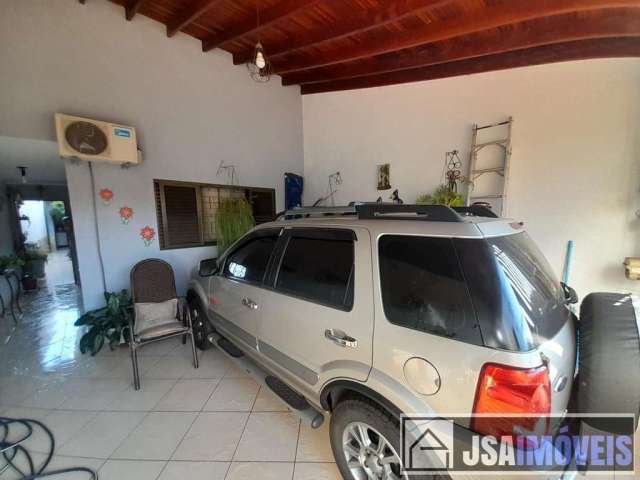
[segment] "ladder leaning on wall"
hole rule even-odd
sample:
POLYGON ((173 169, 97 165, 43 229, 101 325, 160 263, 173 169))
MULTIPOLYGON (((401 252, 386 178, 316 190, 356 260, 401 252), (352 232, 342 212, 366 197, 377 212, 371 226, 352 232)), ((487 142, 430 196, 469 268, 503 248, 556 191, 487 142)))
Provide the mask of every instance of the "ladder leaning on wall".
POLYGON ((509 116, 508 120, 493 124, 478 126, 480 125, 474 124, 473 129, 472 144, 470 154, 469 173, 468 178, 471 182, 469 186, 467 198, 467 206, 477 202, 486 202, 492 205, 495 212, 500 216, 504 215, 507 197, 506 197, 511 151, 511 135, 513 118, 509 116), (478 168, 478 156, 481 150, 491 146, 495 146, 500 148, 502 152, 502 160, 499 164, 484 168, 478 168), (486 174, 495 174, 502 177, 502 181, 497 181, 495 190, 474 194, 479 178, 486 174), (506 129, 506 136, 501 136, 496 140, 489 140, 478 143, 478 133, 489 129, 493 129, 499 131, 506 129))

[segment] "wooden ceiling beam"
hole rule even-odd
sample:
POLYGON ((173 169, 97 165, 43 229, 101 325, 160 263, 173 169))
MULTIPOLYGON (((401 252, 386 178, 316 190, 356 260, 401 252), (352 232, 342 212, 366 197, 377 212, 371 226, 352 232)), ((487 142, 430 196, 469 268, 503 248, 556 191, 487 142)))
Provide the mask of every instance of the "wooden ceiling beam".
POLYGON ((175 17, 172 21, 167 24, 167 36, 171 37, 188 25, 196 20, 216 4, 221 2, 221 0, 199 0, 186 7, 179 13, 175 17))
POLYGON ((465 16, 458 16, 447 21, 435 22, 424 28, 414 29, 395 33, 391 35, 387 32, 371 32, 367 41, 359 42, 349 47, 339 44, 333 48, 312 54, 293 54, 281 59, 270 58, 275 72, 280 74, 337 64, 383 54, 434 42, 534 19, 573 12, 616 7, 637 6, 638 0, 568 0, 537 0, 535 1, 507 1, 492 7, 487 7, 473 15, 465 16))
POLYGON ((445 41, 432 43, 410 49, 352 62, 282 75, 282 85, 287 85, 318 82, 326 82, 369 75, 373 72, 382 73, 428 66, 540 46, 587 39, 632 36, 640 38, 640 8, 620 8, 595 11, 576 17, 572 15, 561 15, 512 25, 510 33, 506 35, 499 29, 475 33, 445 41))
MULTIPOLYGON (((424 10, 452 2, 454 0, 400 0, 393 2, 387 2, 376 9, 363 10, 351 16, 346 16, 333 24, 320 28, 300 31, 295 37, 279 43, 266 45, 266 51, 270 59, 276 58, 304 48, 315 47, 330 41, 365 32, 374 28, 380 27, 416 14, 424 10)), ((250 60, 253 54, 252 49, 234 55, 234 64, 243 64, 250 60)))
POLYGON ((235 26, 203 40, 202 45, 205 52, 212 50, 232 41, 237 40, 243 37, 260 31, 271 26, 276 23, 284 20, 319 1, 320 0, 282 0, 280 3, 260 13, 259 18, 259 27, 257 15, 253 15, 241 23, 235 26))
POLYGON ((591 39, 552 45, 547 45, 524 50, 497 54, 483 57, 442 64, 419 68, 322 83, 306 84, 301 86, 302 95, 318 93, 375 87, 445 78, 536 65, 568 61, 603 58, 640 57, 640 38, 627 37, 625 38, 591 39))
POLYGON ((125 7, 125 15, 127 20, 130 22, 139 10, 144 0, 127 0, 125 7))

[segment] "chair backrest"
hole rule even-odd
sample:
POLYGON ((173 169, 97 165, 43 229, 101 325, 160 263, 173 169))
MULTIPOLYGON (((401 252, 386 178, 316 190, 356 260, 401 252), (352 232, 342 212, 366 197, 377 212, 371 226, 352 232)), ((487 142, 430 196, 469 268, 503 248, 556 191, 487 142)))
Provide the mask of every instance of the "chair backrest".
POLYGON ((163 302, 177 297, 174 273, 172 267, 165 261, 158 259, 147 259, 137 263, 132 269, 130 274, 131 288, 131 294, 134 303, 154 303, 163 302))

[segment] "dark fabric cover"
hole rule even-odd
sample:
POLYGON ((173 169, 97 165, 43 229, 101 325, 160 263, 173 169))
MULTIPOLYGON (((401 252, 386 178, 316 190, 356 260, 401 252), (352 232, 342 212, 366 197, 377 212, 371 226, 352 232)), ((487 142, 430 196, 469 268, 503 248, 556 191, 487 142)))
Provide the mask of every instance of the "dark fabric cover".
POLYGON ((292 173, 285 173, 285 209, 290 209, 302 206, 302 202, 303 184, 304 184, 303 177, 292 173))
POLYGON ((130 276, 133 301, 136 303, 152 303, 163 302, 177 297, 174 274, 171 266, 165 261, 158 259, 147 259, 138 263, 132 268, 130 276))
MULTIPOLYGON (((640 409, 640 336, 631 295, 612 293, 593 293, 584 298, 580 310, 579 333, 579 378, 577 402, 578 411, 582 413, 623 413, 636 415, 636 422, 640 409)), ((616 433, 625 433, 604 418, 588 422, 592 427, 616 433)))

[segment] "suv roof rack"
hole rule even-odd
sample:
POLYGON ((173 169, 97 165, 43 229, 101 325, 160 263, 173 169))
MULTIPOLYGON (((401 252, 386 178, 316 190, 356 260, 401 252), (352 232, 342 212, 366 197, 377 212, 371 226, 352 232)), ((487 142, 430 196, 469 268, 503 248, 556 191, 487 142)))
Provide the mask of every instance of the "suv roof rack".
POLYGON ((497 218, 496 214, 486 207, 479 206, 459 207, 450 207, 442 205, 418 205, 374 203, 354 203, 348 206, 322 207, 300 207, 280 212, 275 219, 287 220, 301 218, 328 216, 355 216, 359 219, 421 220, 426 221, 453 222, 464 222, 463 216, 491 217, 497 218))
POLYGON ((452 207, 456 212, 465 216, 487 217, 490 218, 498 218, 498 215, 489 208, 481 205, 473 205, 469 206, 452 207))

